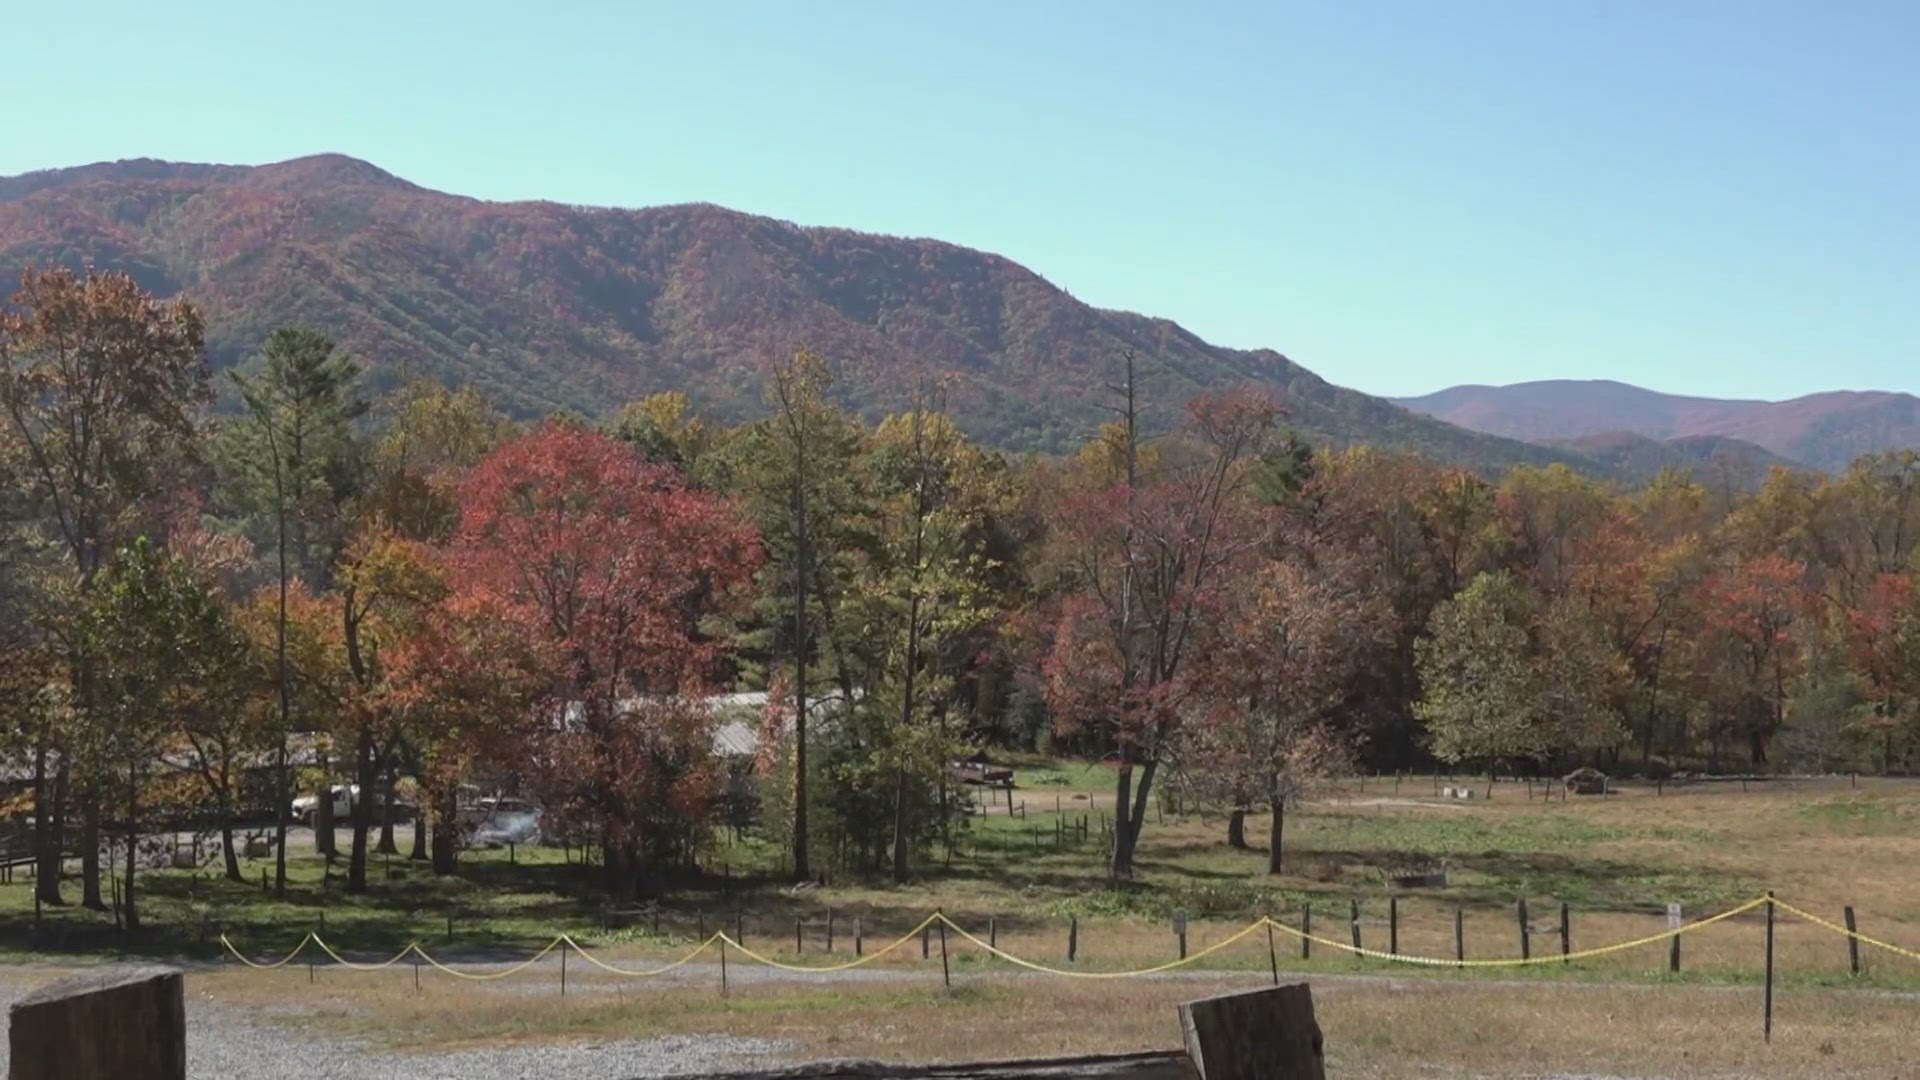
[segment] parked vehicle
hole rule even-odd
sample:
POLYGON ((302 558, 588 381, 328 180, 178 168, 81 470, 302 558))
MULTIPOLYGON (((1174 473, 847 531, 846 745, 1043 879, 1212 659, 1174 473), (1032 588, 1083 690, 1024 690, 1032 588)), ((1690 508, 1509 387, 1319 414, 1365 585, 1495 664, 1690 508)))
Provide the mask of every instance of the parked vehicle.
MULTIPOLYGON (((359 798, 360 790, 359 785, 335 785, 330 788, 332 818, 337 823, 344 823, 351 815, 354 803, 359 798)), ((316 794, 307 794, 295 798, 291 805, 292 815, 310 826, 317 827, 319 799, 316 794)))
POLYGON ((542 810, 530 802, 513 798, 490 798, 479 800, 474 809, 483 815, 469 832, 469 846, 488 848, 504 847, 510 844, 522 845, 539 843, 540 837, 540 825, 542 810))

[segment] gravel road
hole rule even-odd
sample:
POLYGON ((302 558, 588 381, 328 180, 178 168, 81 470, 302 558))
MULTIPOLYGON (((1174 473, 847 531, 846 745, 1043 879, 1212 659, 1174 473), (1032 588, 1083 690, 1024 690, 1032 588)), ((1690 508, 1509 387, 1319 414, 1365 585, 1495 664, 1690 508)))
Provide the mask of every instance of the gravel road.
MULTIPOLYGON (((776 1059, 793 1049, 786 1043, 723 1034, 592 1041, 409 1054, 390 1052, 357 1040, 311 1035, 288 1023, 297 1013, 244 1012, 188 993, 188 1077, 196 1080, 445 1080, 635 1080, 750 1067, 776 1059)), ((5 1006, 38 986, 71 970, 22 965, 0 969, 0 1006, 5 1006)), ((4 1041, 0 1039, 0 1075, 6 1072, 8 1054, 4 1041)))

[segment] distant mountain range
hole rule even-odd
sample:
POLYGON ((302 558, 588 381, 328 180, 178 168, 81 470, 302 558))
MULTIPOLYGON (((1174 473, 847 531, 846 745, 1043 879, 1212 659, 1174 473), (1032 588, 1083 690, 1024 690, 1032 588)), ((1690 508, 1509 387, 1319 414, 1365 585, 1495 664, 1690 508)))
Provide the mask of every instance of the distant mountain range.
POLYGON ((1920 396, 1878 391, 1834 391, 1777 402, 1677 396, 1608 380, 1548 380, 1500 386, 1461 385, 1420 397, 1390 399, 1416 411, 1481 432, 1565 447, 1605 459, 1656 453, 1645 446, 1647 439, 1687 456, 1732 454, 1764 470, 1769 458, 1829 472, 1842 471, 1859 454, 1920 447, 1920 396), (1640 444, 1622 440, 1625 434, 1644 437, 1640 444))
MULTIPOLYGON (((807 345, 831 359, 841 400, 870 417, 903 407, 926 378, 945 381, 949 408, 972 436, 1011 450, 1063 451, 1102 423, 1124 352, 1138 356, 1149 421, 1164 428, 1187 399, 1203 388, 1250 382, 1284 394, 1299 433, 1322 444, 1375 443, 1493 472, 1516 464, 1560 462, 1603 475, 1637 478, 1651 465, 1698 465, 1703 450, 1664 442, 1683 429, 1648 431, 1652 444, 1587 446, 1574 437, 1596 430, 1641 430, 1623 420, 1636 410, 1613 407, 1608 424, 1571 427, 1548 415, 1514 425, 1500 417, 1547 407, 1477 405, 1487 388, 1462 388, 1401 405, 1334 385, 1275 351, 1216 347, 1169 320, 1092 307, 1009 259, 940 242, 807 227, 702 204, 623 210, 538 202, 494 203, 428 190, 351 157, 323 155, 257 167, 123 161, 0 178, 0 276, 14 278, 28 264, 125 269, 159 295, 188 294, 208 316, 210 350, 219 366, 243 364, 273 327, 302 324, 334 333, 366 364, 375 391, 414 375, 478 388, 517 415, 564 410, 597 417, 652 391, 683 390, 705 411, 731 421, 762 413, 765 363, 807 345)), ((1878 447, 1914 427, 1911 407, 1901 429, 1890 410, 1801 424, 1829 452, 1816 460, 1732 430, 1791 459, 1827 466, 1849 446, 1878 447)))
POLYGON ((1248 382, 1283 392, 1302 435, 1326 443, 1375 442, 1494 470, 1519 462, 1588 464, 1575 453, 1467 431, 1327 382, 1276 352, 1216 347, 1168 320, 1094 308, 1005 258, 940 242, 800 226, 704 204, 621 210, 544 203, 492 203, 423 189, 353 158, 327 154, 254 168, 128 160, 0 179, 0 275, 33 263, 126 269, 158 294, 189 294, 209 316, 209 346, 219 364, 240 363, 277 325, 309 325, 338 335, 370 368, 376 387, 410 374, 478 387, 511 411, 529 414, 559 409, 599 416, 651 391, 685 390, 702 409, 729 420, 759 414, 765 362, 805 345, 830 358, 841 399, 869 416, 901 408, 928 376, 946 380, 948 405, 969 434, 1010 449, 1062 450, 1097 430, 1125 351, 1137 354, 1149 419, 1162 427, 1201 388, 1248 382))

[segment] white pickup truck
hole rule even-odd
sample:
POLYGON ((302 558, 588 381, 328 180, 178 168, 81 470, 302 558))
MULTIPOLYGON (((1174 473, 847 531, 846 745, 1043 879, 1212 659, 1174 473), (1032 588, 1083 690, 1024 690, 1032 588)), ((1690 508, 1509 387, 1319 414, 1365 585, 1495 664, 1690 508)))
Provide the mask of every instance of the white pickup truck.
MULTIPOLYGON (((350 785, 333 785, 330 789, 332 818, 337 823, 344 824, 351 815, 354 803, 359 797, 360 789, 358 784, 350 785)), ((317 826, 319 799, 316 794, 307 794, 295 798, 290 805, 293 817, 311 826, 317 826)))

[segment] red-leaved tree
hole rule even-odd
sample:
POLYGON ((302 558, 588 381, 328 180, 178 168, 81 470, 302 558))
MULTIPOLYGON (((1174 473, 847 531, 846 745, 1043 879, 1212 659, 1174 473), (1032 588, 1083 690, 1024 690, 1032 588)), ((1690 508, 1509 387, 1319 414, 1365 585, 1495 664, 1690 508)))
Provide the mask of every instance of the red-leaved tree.
POLYGON ((1058 724, 1066 729, 1092 728, 1119 754, 1111 873, 1129 877, 1151 786, 1180 725, 1197 704, 1190 700, 1207 656, 1230 621, 1230 598, 1268 533, 1266 518, 1250 493, 1249 465, 1261 453, 1279 410, 1276 404, 1247 390, 1199 396, 1189 405, 1185 437, 1154 446, 1152 455, 1140 454, 1130 403, 1123 430, 1107 441, 1121 460, 1117 477, 1084 476, 1061 493, 1050 513, 1049 538, 1064 594, 1045 669, 1047 698, 1058 724))
POLYGON ((708 621, 726 611, 751 579, 761 557, 756 536, 724 498, 686 487, 676 470, 644 462, 627 445, 580 425, 551 421, 533 433, 504 444, 479 463, 460 489, 461 516, 447 559, 455 590, 491 602, 552 657, 547 707, 531 710, 526 733, 527 770, 557 820, 596 831, 606 851, 609 887, 639 886, 647 828, 663 805, 696 812, 710 754, 701 702, 724 644, 708 621))

